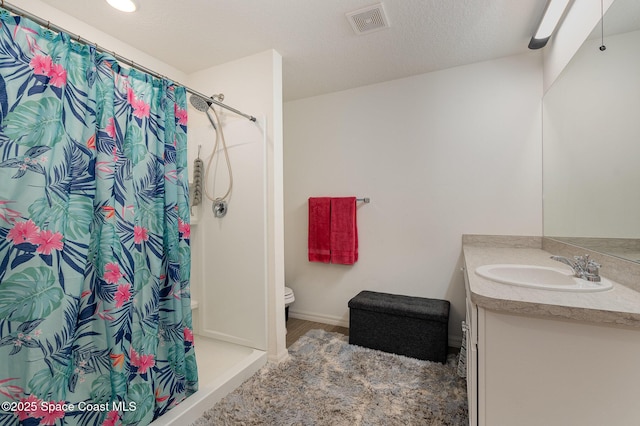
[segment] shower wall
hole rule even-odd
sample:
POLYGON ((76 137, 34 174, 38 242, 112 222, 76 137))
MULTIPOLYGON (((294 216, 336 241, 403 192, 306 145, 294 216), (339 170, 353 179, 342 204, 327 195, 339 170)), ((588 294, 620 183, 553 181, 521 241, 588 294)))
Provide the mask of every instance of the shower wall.
MULTIPOLYGON (((233 188, 226 217, 217 219, 211 210, 212 202, 205 197, 196 212, 197 224, 192 226, 194 245, 192 271, 192 294, 199 304, 198 313, 199 333, 208 336, 268 351, 271 359, 280 359, 286 356, 284 318, 284 294, 282 210, 282 134, 281 57, 277 52, 271 50, 195 73, 187 77, 187 85, 207 95, 224 93, 225 103, 258 118, 256 123, 216 106, 226 138, 233 174, 233 188)), ((205 166, 214 147, 215 134, 204 113, 189 107, 189 157, 191 162, 196 158, 199 145, 205 166)), ((215 182, 215 194, 220 197, 226 190, 228 177, 223 156, 221 151, 216 157, 211 167, 209 182, 215 182)))
MULTIPOLYGON (((233 189, 229 200, 227 214, 221 218, 215 218, 212 209, 212 203, 203 193, 203 202, 192 214, 193 253, 195 258, 192 267, 192 287, 193 299, 198 301, 198 333, 239 344, 266 350, 266 291, 265 190, 264 186, 266 167, 265 146, 260 128, 248 120, 231 116, 218 111, 221 124, 216 127, 224 129, 233 176, 233 189)), ((201 147, 200 155, 207 166, 214 147, 215 132, 202 113, 189 109, 189 145, 190 157, 197 155, 197 146, 201 147)), ((229 181, 223 150, 218 148, 211 165, 208 191, 212 197, 221 196, 226 192, 229 181)))

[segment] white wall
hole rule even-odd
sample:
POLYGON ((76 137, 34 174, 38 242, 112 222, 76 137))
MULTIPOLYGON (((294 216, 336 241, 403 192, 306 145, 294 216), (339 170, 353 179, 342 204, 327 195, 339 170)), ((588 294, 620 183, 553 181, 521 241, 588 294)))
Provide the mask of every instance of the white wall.
POLYGON ((294 290, 296 301, 289 309, 292 316, 344 325, 348 324, 347 301, 363 289, 426 297, 451 300, 450 333, 455 344, 461 337, 460 325, 465 313, 463 280, 461 272, 461 235, 465 233, 541 235, 541 126, 542 66, 540 53, 530 52, 526 55, 505 58, 285 103, 285 259, 286 285, 294 290), (360 258, 354 266, 313 263, 307 261, 308 196, 346 196, 371 197, 371 203, 358 207, 360 258))
MULTIPOLYGON (((215 218, 211 210, 212 202, 205 198, 199 211, 199 222, 195 229, 195 238, 200 244, 197 249, 203 258, 194 260, 194 269, 198 270, 192 282, 192 290, 200 305, 200 328, 203 334, 269 351, 270 359, 280 359, 286 356, 284 320, 284 277, 282 209, 282 84, 281 57, 277 52, 271 50, 195 73, 188 76, 188 86, 205 94, 224 93, 226 104, 258 118, 258 122, 254 123, 230 112, 216 108, 223 123, 233 173, 234 185, 227 215, 223 218, 215 218)), ((201 158, 207 163, 213 150, 214 132, 204 114, 191 108, 189 112, 189 152, 191 160, 196 157, 198 145, 202 145, 201 158)), ((215 195, 223 195, 227 186, 227 174, 222 155, 218 156, 215 195)))

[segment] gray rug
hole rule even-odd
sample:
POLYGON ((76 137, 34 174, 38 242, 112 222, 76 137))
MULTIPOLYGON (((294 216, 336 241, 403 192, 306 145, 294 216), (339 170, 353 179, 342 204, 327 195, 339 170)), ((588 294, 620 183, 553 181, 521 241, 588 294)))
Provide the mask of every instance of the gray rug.
POLYGON ((446 365, 404 357, 348 344, 348 336, 312 329, 289 349, 290 359, 280 364, 266 366, 199 418, 193 425, 331 425, 468 425, 466 381, 456 375, 457 359, 451 354, 446 365))

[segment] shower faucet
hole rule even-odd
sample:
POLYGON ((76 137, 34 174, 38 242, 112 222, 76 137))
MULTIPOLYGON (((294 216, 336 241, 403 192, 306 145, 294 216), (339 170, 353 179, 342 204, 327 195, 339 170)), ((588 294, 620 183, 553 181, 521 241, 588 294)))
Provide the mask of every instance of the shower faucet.
POLYGON ((215 200, 212 206, 213 213, 216 218, 221 218, 225 216, 227 212, 228 208, 227 207, 227 202, 223 200, 215 200))

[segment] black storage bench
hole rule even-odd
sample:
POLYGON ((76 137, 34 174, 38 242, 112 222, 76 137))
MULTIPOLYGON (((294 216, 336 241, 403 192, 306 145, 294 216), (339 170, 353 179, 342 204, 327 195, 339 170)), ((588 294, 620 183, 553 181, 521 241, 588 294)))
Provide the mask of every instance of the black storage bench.
POLYGON ((450 306, 450 301, 367 291, 362 291, 347 303, 350 310, 349 331, 349 343, 356 345, 424 360, 436 361, 442 363, 446 362, 448 348, 448 321, 450 306))

